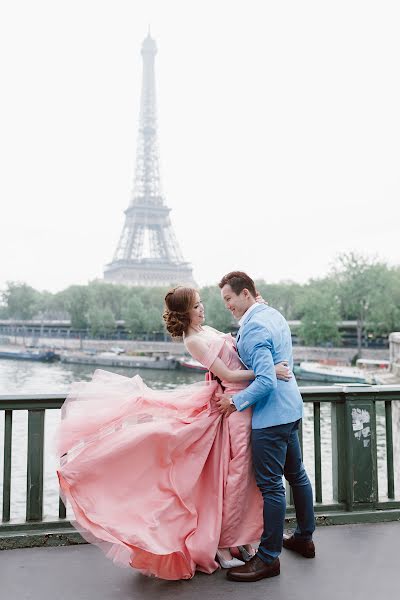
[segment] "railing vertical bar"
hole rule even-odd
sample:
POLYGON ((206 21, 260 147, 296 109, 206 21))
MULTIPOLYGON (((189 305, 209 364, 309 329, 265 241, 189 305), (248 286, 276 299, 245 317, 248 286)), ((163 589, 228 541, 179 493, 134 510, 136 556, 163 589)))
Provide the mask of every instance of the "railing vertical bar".
MULTIPOLYGON (((300 444, 302 457, 303 457, 303 420, 300 420, 298 431, 299 441, 300 444)), ((294 506, 294 501, 292 489, 290 486, 290 493, 289 497, 290 505, 294 506)))
POLYGON ((65 519, 66 517, 66 507, 61 497, 59 499, 59 518, 61 519, 65 519))
POLYGON ((286 501, 286 506, 293 506, 293 497, 292 490, 290 486, 288 481, 286 479, 285 483, 286 501))
POLYGON ((11 479, 11 467, 12 445, 12 423, 13 415, 12 410, 5 410, 4 431, 4 451, 3 474, 3 494, 2 517, 2 521, 6 522, 10 521, 11 479))
POLYGON ((313 405, 314 419, 314 451, 315 473, 315 487, 316 503, 322 503, 322 478, 321 455, 321 442, 320 419, 320 403, 316 401, 313 405))
POLYGON ((299 425, 298 433, 299 435, 299 441, 301 449, 302 456, 303 458, 303 419, 301 419, 299 425))
POLYGON ((345 450, 346 448, 345 425, 345 404, 339 401, 340 396, 331 403, 331 428, 332 450, 332 468, 333 498, 336 503, 347 503, 347 496, 345 475, 347 458, 345 450))
POLYGON ((289 501, 291 506, 294 506, 294 500, 292 487, 289 484, 289 501))
POLYGON ((395 499, 394 480, 394 469, 393 446, 392 416, 392 405, 391 401, 385 401, 385 412, 386 434, 386 442, 387 464, 387 475, 388 497, 390 499, 395 499))
POLYGON ((27 490, 26 521, 42 520, 43 510, 43 471, 44 437, 44 427, 45 409, 28 410, 28 444, 27 467, 27 490))

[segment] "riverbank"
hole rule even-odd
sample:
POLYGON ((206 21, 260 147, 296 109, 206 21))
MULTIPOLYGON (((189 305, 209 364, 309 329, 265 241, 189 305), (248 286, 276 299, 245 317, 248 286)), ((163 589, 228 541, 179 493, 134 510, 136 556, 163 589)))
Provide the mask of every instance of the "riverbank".
MULTIPOLYGON (((142 353, 146 354, 159 353, 167 353, 174 356, 183 356, 186 351, 183 342, 149 342, 138 340, 106 340, 86 339, 82 340, 67 338, 41 338, 38 346, 59 350, 80 351, 84 350, 108 351, 113 347, 117 345, 128 353, 142 353)), ((320 361, 344 364, 350 365, 358 356, 357 348, 337 348, 293 346, 294 363, 305 361, 320 361)), ((389 349, 375 349, 367 348, 362 351, 362 357, 377 360, 389 360, 389 349)), ((3 335, 3 341, 2 348, 7 349, 21 349, 29 340, 20 336, 8 336, 9 344, 5 344, 6 339, 3 335)))

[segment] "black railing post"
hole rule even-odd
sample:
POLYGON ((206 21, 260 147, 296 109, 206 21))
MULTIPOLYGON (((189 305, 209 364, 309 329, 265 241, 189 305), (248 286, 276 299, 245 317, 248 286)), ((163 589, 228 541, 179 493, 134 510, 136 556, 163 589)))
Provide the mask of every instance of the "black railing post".
POLYGON ((346 445, 348 458, 346 468, 347 489, 349 493, 347 501, 351 504, 351 509, 360 508, 373 508, 378 500, 377 455, 376 432, 376 411, 373 393, 369 394, 363 393, 362 395, 350 392, 346 397, 346 445))
POLYGON ((43 469, 44 427, 45 410, 28 410, 28 443, 27 466, 27 488, 26 521, 37 521, 42 520, 43 506, 43 469))
POLYGON ((4 453, 3 476, 3 498, 2 521, 6 522, 10 521, 10 509, 11 487, 11 475, 12 453, 12 429, 13 415, 12 410, 5 410, 4 429, 4 453))
POLYGON ((332 402, 331 407, 331 425, 332 447, 332 470, 333 498, 336 503, 345 503, 348 509, 350 509, 350 504, 348 496, 349 492, 345 474, 347 470, 347 460, 345 426, 345 408, 344 397, 339 398, 341 399, 332 402))

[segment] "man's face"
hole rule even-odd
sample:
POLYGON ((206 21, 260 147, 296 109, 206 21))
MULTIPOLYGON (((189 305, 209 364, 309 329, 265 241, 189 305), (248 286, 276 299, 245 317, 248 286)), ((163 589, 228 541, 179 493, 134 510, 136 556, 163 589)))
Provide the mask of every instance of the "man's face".
POLYGON ((249 307, 249 299, 250 295, 248 290, 245 289, 238 295, 234 292, 229 284, 225 284, 221 290, 221 296, 227 309, 230 310, 235 319, 240 319, 249 307))

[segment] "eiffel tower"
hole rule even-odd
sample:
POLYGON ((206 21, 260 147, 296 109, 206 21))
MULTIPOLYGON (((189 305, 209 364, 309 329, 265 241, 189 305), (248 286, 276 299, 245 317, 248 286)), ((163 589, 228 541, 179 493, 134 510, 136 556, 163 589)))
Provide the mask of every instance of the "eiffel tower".
POLYGON ((155 75, 154 64, 157 47, 149 32, 142 45, 143 71, 138 143, 133 197, 129 206, 125 212, 126 218, 116 251, 111 263, 106 266, 104 273, 104 279, 109 282, 148 287, 169 286, 180 284, 195 286, 191 265, 184 261, 169 218, 170 209, 165 205, 161 187, 157 134, 155 75))

